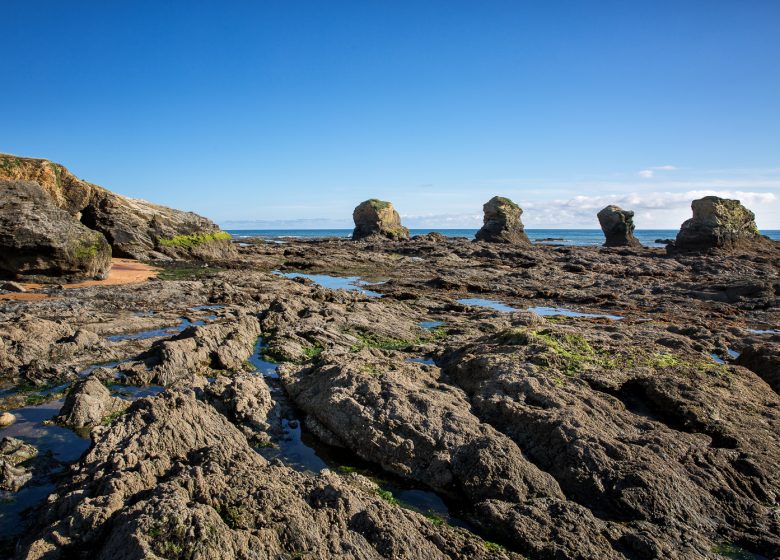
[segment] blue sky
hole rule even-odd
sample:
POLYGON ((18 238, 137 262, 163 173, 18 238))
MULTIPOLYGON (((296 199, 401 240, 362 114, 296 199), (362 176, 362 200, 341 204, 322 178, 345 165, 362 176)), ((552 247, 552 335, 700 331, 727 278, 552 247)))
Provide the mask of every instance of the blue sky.
POLYGON ((199 212, 228 227, 350 227, 352 207, 369 196, 391 200, 411 227, 472 227, 481 223, 481 204, 495 194, 510 196, 524 207, 527 227, 597 227, 595 212, 612 201, 635 210, 638 228, 676 227, 690 214, 689 199, 708 193, 739 197, 756 212, 759 228, 780 230, 780 1, 424 1, 170 1, 4 0, 0 28, 2 54, 0 151, 57 160, 82 177, 126 195, 199 212))

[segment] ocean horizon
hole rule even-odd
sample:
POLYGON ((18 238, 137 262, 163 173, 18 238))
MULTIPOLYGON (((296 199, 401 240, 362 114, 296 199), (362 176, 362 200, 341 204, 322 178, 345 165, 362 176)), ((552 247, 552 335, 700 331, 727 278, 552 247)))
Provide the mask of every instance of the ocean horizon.
MULTIPOLYGON (((529 229, 524 230, 531 241, 536 243, 581 246, 595 246, 603 244, 605 239, 601 229, 529 229)), ((280 241, 285 239, 308 238, 346 238, 351 236, 352 229, 339 228, 335 229, 225 229, 236 239, 257 237, 280 241)), ((644 230, 635 230, 634 235, 644 246, 653 247, 663 247, 664 243, 656 243, 660 239, 674 239, 679 231, 675 229, 648 229, 644 230)), ((450 237, 462 237, 473 238, 478 228, 428 228, 426 229, 410 229, 410 234, 414 236, 435 232, 450 237)), ((773 240, 780 240, 780 230, 765 230, 760 232, 773 240)))

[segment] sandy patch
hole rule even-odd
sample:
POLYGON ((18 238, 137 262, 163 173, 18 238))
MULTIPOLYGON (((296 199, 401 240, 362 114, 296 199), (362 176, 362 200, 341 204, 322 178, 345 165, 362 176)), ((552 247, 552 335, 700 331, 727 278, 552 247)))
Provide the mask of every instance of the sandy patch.
MULTIPOLYGON (((118 258, 112 258, 112 266, 106 279, 102 280, 93 280, 61 285, 66 289, 80 288, 94 286, 105 286, 138 283, 144 282, 154 277, 159 273, 160 269, 144 263, 130 259, 118 258)), ((38 301, 49 298, 49 294, 37 293, 11 293, 0 295, 0 300, 29 301, 38 301)), ((45 284, 31 283, 21 283, 27 290, 35 290, 43 288, 45 284)))

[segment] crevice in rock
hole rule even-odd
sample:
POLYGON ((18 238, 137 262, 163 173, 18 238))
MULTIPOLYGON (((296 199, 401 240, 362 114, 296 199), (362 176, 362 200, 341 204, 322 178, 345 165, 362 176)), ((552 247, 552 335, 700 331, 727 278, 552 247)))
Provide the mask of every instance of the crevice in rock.
POLYGON ((612 395, 621 401, 629 412, 657 422, 675 431, 693 434, 700 433, 708 436, 712 439, 711 448, 736 449, 739 443, 731 436, 717 431, 693 418, 682 413, 675 407, 673 402, 662 403, 654 399, 641 379, 633 379, 623 384, 616 390, 610 390, 604 387, 589 383, 592 389, 612 395))

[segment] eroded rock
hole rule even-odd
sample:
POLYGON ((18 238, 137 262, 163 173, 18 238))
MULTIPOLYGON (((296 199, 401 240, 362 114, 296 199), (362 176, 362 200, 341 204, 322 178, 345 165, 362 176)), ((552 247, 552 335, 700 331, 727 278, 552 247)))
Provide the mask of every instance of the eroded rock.
POLYGON ((108 418, 126 409, 130 404, 126 401, 112 396, 107 388, 97 376, 91 375, 77 382, 71 389, 59 414, 55 419, 59 423, 76 429, 91 428, 100 424, 108 418))
POLYGON ((84 226, 65 211, 53 204, 45 191, 36 182, 0 180, 0 273, 11 276, 34 279, 54 276, 78 279, 105 278, 111 265, 111 249, 103 235, 84 226))
POLYGON ((517 204, 505 197, 495 196, 483 205, 484 217, 484 225, 476 234, 476 239, 481 241, 516 244, 526 244, 530 243, 521 220, 522 210, 517 204))
MULTIPOLYGON (((102 233, 112 248, 114 256, 148 260, 164 256, 210 260, 228 258, 236 254, 229 240, 230 236, 209 220, 190 212, 185 212, 122 196, 77 178, 61 165, 44 159, 24 158, 0 153, 0 179, 37 182, 43 189, 42 199, 48 201, 49 206, 57 207, 91 230, 102 233)), ((93 241, 82 253, 90 251, 97 241, 93 241)), ((5 213, 0 206, 0 214, 5 213)))
POLYGON ((621 209, 620 207, 613 205, 609 205, 600 211, 597 216, 601 227, 606 239, 604 245, 608 247, 627 246, 641 246, 641 243, 635 238, 633 234, 635 227, 633 221, 634 212, 621 209))
POLYGON ((746 208, 737 200, 725 199, 714 196, 708 196, 692 202, 693 217, 683 223, 675 241, 674 249, 682 251, 704 251, 712 249, 726 249, 753 248, 757 245, 773 242, 766 241, 760 234, 756 226, 754 213, 746 208))
POLYGON ((481 540, 461 530, 435 525, 420 515, 389 504, 367 489, 365 481, 356 483, 327 471, 317 476, 307 476, 277 464, 270 464, 252 449, 242 433, 212 407, 197 400, 192 392, 170 391, 156 398, 136 402, 128 413, 100 435, 56 500, 49 503, 40 515, 36 532, 28 534, 20 545, 20 558, 54 560, 67 557, 66 551, 74 549, 97 558, 201 557, 246 559, 309 556, 319 558, 455 558, 514 558, 512 554, 489 550, 481 540))
POLYGON ((394 240, 404 240, 409 239, 409 230, 401 225, 400 216, 391 203, 375 199, 370 199, 359 204, 353 211, 353 218, 355 225, 352 236, 355 241, 368 238, 388 238, 394 240))

